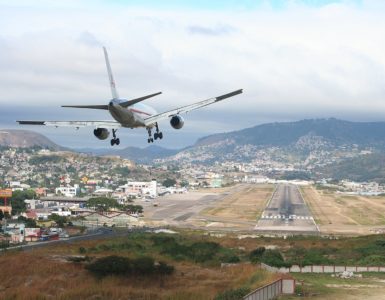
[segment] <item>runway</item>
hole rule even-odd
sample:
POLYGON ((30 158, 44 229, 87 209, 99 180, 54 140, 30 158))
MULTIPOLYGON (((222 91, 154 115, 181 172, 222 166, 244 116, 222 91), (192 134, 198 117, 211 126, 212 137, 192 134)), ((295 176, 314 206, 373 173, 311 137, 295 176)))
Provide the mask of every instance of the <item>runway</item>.
POLYGON ((319 231, 309 210, 297 186, 290 184, 279 184, 273 194, 259 220, 255 228, 256 231, 279 233, 286 234, 284 233, 318 234, 319 231))

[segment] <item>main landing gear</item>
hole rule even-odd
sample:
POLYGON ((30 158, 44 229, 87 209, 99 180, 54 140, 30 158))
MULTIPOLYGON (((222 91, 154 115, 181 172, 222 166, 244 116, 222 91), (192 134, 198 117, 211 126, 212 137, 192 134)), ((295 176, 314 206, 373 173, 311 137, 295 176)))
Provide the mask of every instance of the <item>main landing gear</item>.
POLYGON ((116 137, 116 133, 117 129, 112 129, 113 139, 112 138, 110 142, 112 147, 113 146, 116 145, 114 144, 119 145, 120 143, 120 139, 116 137))
POLYGON ((156 141, 158 138, 161 139, 163 138, 163 133, 159 131, 159 128, 157 123, 155 123, 156 132, 154 134, 154 138, 152 138, 152 129, 151 127, 147 127, 148 135, 149 135, 148 139, 148 143, 153 143, 155 138, 156 141))

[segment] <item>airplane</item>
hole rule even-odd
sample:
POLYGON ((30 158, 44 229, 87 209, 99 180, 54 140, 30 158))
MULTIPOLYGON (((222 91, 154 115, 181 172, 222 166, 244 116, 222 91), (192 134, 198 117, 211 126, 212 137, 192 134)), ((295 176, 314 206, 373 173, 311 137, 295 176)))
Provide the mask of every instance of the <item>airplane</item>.
POLYGON ((107 110, 115 121, 23 121, 25 120, 15 121, 22 125, 40 125, 60 127, 74 127, 76 128, 88 126, 94 126, 95 128, 93 132, 96 137, 101 140, 107 139, 110 133, 109 128, 112 132, 112 138, 110 142, 111 146, 120 145, 120 140, 116 135, 118 128, 146 128, 148 135, 148 143, 153 143, 155 138, 155 140, 163 138, 163 133, 159 130, 158 121, 169 118, 171 126, 175 129, 181 129, 184 125, 184 120, 180 114, 188 112, 215 103, 242 93, 242 88, 229 93, 167 111, 162 113, 157 113, 155 109, 140 102, 160 94, 159 92, 129 100, 121 99, 118 94, 113 76, 107 51, 105 47, 103 48, 106 66, 112 95, 112 98, 107 105, 64 105, 61 107, 72 108, 78 108, 107 110), (152 136, 152 131, 155 127, 155 132, 152 136))

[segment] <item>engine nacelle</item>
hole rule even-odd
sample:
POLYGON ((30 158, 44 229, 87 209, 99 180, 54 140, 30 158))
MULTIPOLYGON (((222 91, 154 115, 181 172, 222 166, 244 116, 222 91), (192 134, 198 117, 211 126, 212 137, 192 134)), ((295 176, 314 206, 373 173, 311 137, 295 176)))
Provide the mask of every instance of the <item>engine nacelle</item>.
POLYGON ((182 128, 184 124, 184 120, 181 116, 177 115, 174 115, 170 120, 170 122, 171 126, 175 129, 180 129, 182 128))
POLYGON ((109 135, 109 130, 105 128, 98 128, 94 130, 94 134, 98 139, 103 140, 107 139, 109 135))

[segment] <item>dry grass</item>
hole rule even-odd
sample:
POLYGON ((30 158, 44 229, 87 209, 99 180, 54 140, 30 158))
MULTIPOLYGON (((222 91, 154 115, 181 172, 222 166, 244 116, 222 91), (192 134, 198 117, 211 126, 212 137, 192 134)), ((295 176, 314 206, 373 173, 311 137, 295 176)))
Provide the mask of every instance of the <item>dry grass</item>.
POLYGON ((272 185, 242 185, 241 187, 224 198, 220 201, 216 202, 214 206, 208 208, 201 212, 202 215, 215 217, 232 220, 256 221, 264 209, 268 200, 271 196, 274 186, 272 185))
POLYGON ((302 188, 303 195, 309 206, 317 223, 318 223, 322 233, 371 234, 377 227, 385 225, 385 197, 369 197, 345 195, 322 190, 317 190, 311 186, 302 188))
MULTIPOLYGON (((188 262, 175 262, 163 257, 162 259, 176 267, 176 272, 171 276, 163 279, 159 276, 147 277, 123 277, 109 276, 102 279, 97 279, 84 269, 84 265, 66 261, 64 256, 77 254, 80 246, 89 248, 107 241, 87 241, 71 244, 52 245, 46 248, 29 251, 6 252, 0 255, 0 263, 3 267, 0 273, 0 299, 212 299, 218 293, 231 288, 237 288, 246 284, 255 288, 271 280, 273 275, 270 275, 256 266, 248 264, 240 264, 229 267, 206 267, 188 262)), ((103 256, 114 253, 105 252, 94 255, 103 256)), ((132 255, 129 251, 118 255, 132 255)))

